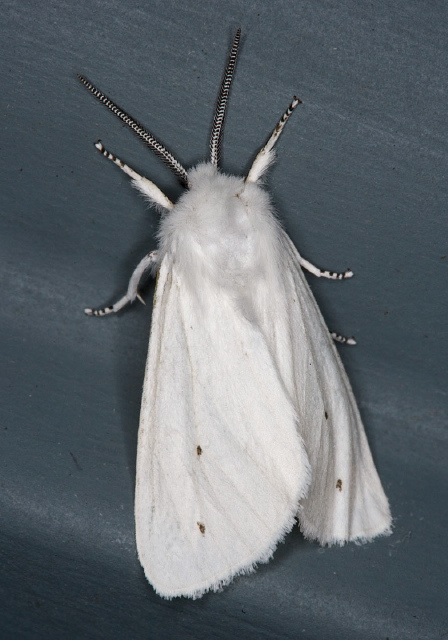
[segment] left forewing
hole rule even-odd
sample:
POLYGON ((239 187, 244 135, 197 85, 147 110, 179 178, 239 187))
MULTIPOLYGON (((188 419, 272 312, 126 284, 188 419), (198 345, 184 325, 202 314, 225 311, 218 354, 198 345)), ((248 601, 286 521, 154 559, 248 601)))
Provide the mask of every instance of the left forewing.
POLYGON ((217 589, 237 574, 250 571, 255 563, 267 561, 278 542, 293 525, 299 501, 306 493, 309 480, 308 461, 297 426, 297 414, 281 380, 262 332, 239 313, 232 299, 209 283, 204 283, 200 304, 191 294, 167 254, 160 268, 155 300, 141 414, 138 448, 136 502, 136 528, 138 552, 147 577, 159 594, 168 598, 179 595, 198 597, 210 589, 217 589))

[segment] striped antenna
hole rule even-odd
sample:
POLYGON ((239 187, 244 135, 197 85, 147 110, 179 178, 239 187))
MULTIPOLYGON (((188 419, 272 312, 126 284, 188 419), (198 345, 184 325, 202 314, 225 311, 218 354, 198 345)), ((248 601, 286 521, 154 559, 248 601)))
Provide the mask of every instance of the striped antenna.
POLYGON ((224 76, 222 82, 214 116, 213 125, 210 141, 210 162, 217 167, 220 160, 223 129, 228 98, 236 63, 241 32, 241 29, 238 29, 235 35, 224 76))
POLYGON ((141 138, 149 148, 153 150, 163 161, 178 177, 184 185, 188 185, 187 171, 182 166, 155 137, 106 96, 85 78, 81 75, 77 74, 78 78, 96 98, 104 104, 119 118, 141 138))

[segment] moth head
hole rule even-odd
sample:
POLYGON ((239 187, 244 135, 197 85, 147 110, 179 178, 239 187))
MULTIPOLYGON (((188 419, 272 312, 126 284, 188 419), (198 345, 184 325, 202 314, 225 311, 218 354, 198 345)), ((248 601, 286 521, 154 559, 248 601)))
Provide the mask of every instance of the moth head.
POLYGON ((245 207, 242 199, 246 187, 244 179, 238 176, 226 175, 210 162, 203 162, 190 169, 188 173, 189 189, 184 192, 178 202, 191 207, 202 220, 222 217, 227 220, 233 213, 245 207))

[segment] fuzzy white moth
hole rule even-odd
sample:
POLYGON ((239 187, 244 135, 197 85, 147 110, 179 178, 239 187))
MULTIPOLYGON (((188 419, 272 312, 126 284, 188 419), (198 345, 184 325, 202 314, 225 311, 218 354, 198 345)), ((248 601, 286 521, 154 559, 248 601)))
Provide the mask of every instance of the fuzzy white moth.
MULTIPOLYGON (((136 173, 97 142, 96 147, 131 177, 135 187, 162 211, 158 250, 146 255, 132 275, 126 295, 111 307, 100 310, 85 309, 90 316, 116 312, 139 296, 138 283, 147 268, 158 273, 138 437, 135 513, 138 554, 148 580, 162 597, 184 596, 197 598, 228 583, 235 575, 251 572, 257 563, 266 562, 297 518, 304 536, 325 545, 367 540, 390 532, 391 520, 388 503, 377 474, 353 393, 333 341, 302 272, 303 267, 315 275, 336 279, 352 277, 351 270, 341 274, 320 270, 302 258, 279 223, 260 180, 274 158, 273 147, 298 101, 296 97, 255 159, 246 178, 224 175, 218 168, 224 117, 240 39, 239 30, 234 40, 216 108, 210 146, 211 160, 188 171, 147 131, 80 75, 83 84, 142 138, 167 163, 187 187, 175 206, 152 182, 136 173)), ((354 343, 334 333, 333 339, 354 343)))

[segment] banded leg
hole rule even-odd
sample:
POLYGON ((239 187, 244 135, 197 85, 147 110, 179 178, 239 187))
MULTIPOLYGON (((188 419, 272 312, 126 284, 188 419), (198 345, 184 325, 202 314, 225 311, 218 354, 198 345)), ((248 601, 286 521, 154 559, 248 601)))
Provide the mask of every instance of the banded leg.
POLYGON ((314 275, 318 277, 323 277, 336 280, 344 279, 353 277, 353 273, 349 268, 343 273, 332 272, 327 270, 322 270, 316 267, 311 263, 305 259, 300 256, 300 263, 302 267, 314 275))
POLYGON ((346 337, 336 333, 330 330, 330 334, 334 341, 338 342, 342 344, 352 345, 356 345, 357 343, 354 337, 346 337))
POLYGON ((167 210, 171 210, 174 206, 167 196, 149 179, 139 174, 134 170, 114 155, 104 148, 101 141, 96 141, 95 146, 102 155, 116 164, 125 173, 131 178, 135 187, 154 202, 167 210))
POLYGON ((273 148, 282 132, 285 125, 295 108, 302 102, 295 95, 293 100, 280 119, 266 144, 258 153, 245 180, 247 182, 257 182, 259 179, 265 172, 275 157, 273 150, 273 148))
POLYGON ((142 276, 147 269, 157 261, 157 251, 153 251, 145 256, 136 267, 130 279, 126 295, 124 296, 113 305, 102 309, 96 310, 89 308, 83 309, 87 316, 103 316, 111 313, 115 313, 119 311, 129 303, 131 303, 137 298, 144 304, 146 304, 138 292, 138 285, 142 276))

